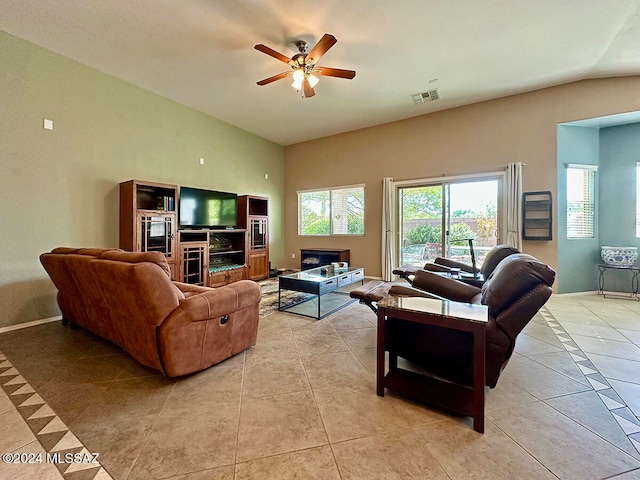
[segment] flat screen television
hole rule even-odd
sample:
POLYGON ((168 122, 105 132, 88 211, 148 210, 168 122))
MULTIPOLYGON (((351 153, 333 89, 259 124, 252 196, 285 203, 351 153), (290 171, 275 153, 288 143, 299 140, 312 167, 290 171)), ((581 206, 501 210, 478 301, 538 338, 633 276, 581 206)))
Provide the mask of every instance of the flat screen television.
POLYGON ((189 187, 181 187, 179 201, 179 222, 180 228, 218 228, 235 227, 237 223, 237 194, 189 187))

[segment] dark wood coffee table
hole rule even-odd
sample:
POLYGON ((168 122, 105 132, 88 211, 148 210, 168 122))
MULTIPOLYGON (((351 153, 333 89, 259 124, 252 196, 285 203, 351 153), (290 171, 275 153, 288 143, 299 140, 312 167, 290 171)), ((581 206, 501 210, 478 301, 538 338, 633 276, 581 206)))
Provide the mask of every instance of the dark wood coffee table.
POLYGON ((278 309, 281 311, 289 311, 301 315, 319 319, 323 318, 351 303, 355 301, 350 298, 345 292, 346 300, 344 303, 328 312, 321 313, 321 297, 326 294, 333 292, 343 287, 356 282, 364 283, 364 268, 350 267, 345 271, 336 271, 330 266, 325 266, 285 275, 279 276, 278 309), (281 294, 282 290, 289 290, 316 295, 317 301, 317 315, 310 315, 291 310, 295 306, 308 301, 307 299, 291 304, 283 306, 281 303, 281 294))
POLYGON ((407 396, 442 409, 474 417, 474 430, 484 433, 485 375, 485 328, 488 321, 488 308, 483 305, 474 305, 429 298, 413 297, 402 297, 389 295, 377 303, 378 311, 377 346, 377 394, 383 398, 385 387, 407 396), (398 354, 389 350, 389 371, 385 375, 385 325, 388 318, 405 320, 413 322, 469 332, 473 337, 473 378, 471 386, 398 368, 398 354))

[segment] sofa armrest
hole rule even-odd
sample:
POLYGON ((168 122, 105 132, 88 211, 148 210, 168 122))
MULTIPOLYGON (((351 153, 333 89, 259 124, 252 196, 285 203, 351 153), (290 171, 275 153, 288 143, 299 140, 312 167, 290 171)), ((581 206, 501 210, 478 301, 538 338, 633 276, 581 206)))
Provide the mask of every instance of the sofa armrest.
POLYGON ((196 294, 200 293, 204 293, 211 290, 211 288, 175 281, 171 282, 183 293, 192 293, 196 294))
POLYGON ((482 292, 482 289, 435 273, 423 270, 419 270, 416 274, 412 285, 416 288, 449 300, 467 303, 471 303, 474 297, 482 292))
POLYGON ((218 288, 196 287, 203 290, 188 297, 180 304, 180 308, 189 313, 189 315, 192 321, 204 321, 230 314, 240 309, 259 304, 261 299, 261 291, 259 286, 254 282, 247 280, 243 280, 218 288))

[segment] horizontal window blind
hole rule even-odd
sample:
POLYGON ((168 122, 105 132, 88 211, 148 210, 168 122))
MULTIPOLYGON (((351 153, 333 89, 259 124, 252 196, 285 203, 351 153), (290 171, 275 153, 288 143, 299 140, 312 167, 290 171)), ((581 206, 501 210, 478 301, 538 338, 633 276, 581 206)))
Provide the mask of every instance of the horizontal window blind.
POLYGON ((595 173, 596 169, 592 166, 588 165, 582 166, 573 164, 567 167, 567 239, 593 238, 595 233, 595 173))

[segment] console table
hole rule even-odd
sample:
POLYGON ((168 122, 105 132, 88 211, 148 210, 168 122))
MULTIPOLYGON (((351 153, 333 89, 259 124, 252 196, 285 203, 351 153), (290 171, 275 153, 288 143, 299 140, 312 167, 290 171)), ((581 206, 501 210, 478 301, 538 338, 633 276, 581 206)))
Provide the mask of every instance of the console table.
POLYGON ((404 297, 389 295, 378 302, 377 351, 377 395, 383 397, 385 388, 391 389, 422 402, 446 410, 473 417, 474 430, 484 433, 484 419, 486 362, 485 347, 485 328, 488 321, 488 307, 428 298, 414 297, 404 297), (398 356, 396 352, 390 351, 385 342, 385 325, 389 319, 397 319, 469 332, 473 337, 473 378, 471 386, 398 368, 398 356), (389 351, 389 371, 385 375, 385 350, 389 351))
POLYGON ((614 266, 613 265, 599 264, 598 266, 599 274, 599 278, 598 282, 599 286, 598 294, 603 296, 605 299, 608 296, 614 298, 632 299, 640 302, 640 297, 638 296, 639 286, 638 274, 640 273, 640 267, 614 266), (631 292, 628 296, 619 294, 605 293, 604 288, 604 274, 607 269, 618 270, 627 270, 632 273, 631 284, 631 292))

